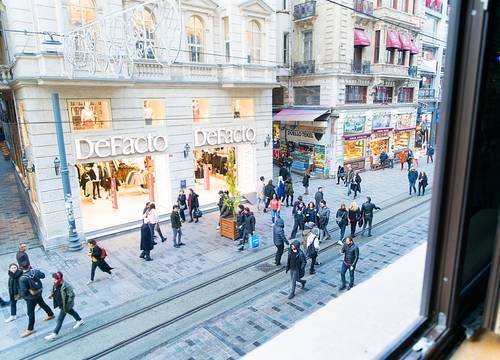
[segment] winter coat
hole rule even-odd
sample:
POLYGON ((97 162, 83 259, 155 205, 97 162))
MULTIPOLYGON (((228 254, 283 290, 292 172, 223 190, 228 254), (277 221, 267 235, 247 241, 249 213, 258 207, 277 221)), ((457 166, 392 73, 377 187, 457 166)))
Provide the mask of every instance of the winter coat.
POLYGON ((292 213, 294 216, 294 220, 300 223, 305 221, 305 211, 306 209, 304 204, 302 203, 304 202, 297 201, 292 212, 292 213))
POLYGON ((427 175, 419 175, 418 180, 419 178, 419 182, 422 186, 426 187, 428 184, 428 180, 427 175))
POLYGON ((285 235, 284 228, 284 221, 280 218, 278 218, 275 223, 274 227, 273 228, 273 241, 276 246, 280 246, 286 244, 288 245, 289 243, 285 235))
POLYGON ((276 191, 278 197, 281 198, 285 196, 285 183, 282 181, 280 181, 277 186, 276 191))
POLYGON ((310 175, 304 175, 303 179, 302 180, 302 185, 305 187, 309 187, 310 177, 310 175))
POLYGON ((279 172, 279 176, 281 176, 285 181, 288 178, 289 174, 287 169, 284 166, 280 168, 279 172))
POLYGON ((89 255, 91 259, 92 262, 96 262, 100 260, 101 259, 102 249, 97 245, 93 245, 91 244, 89 248, 89 255))
POLYGON ((308 207, 305 210, 305 222, 312 222, 316 224, 318 223, 317 212, 316 208, 312 209, 308 207))
POLYGON ((177 200, 177 202, 181 210, 182 210, 186 209, 187 205, 187 198, 185 194, 179 194, 177 200))
POLYGON ((343 261, 345 265, 350 266, 356 267, 358 259, 359 259, 359 250, 358 246, 354 244, 354 241, 350 246, 346 244, 348 243, 344 243, 342 248, 341 253, 345 255, 343 261))
POLYGON ((306 239, 306 256, 309 257, 314 254, 316 255, 319 253, 320 247, 320 242, 319 242, 321 230, 317 227, 313 227, 310 232, 306 239), (309 248, 312 243, 314 247, 312 253, 309 249, 309 248))
POLYGON ((266 186, 265 184, 264 193, 266 198, 270 198, 270 200, 275 193, 274 186, 271 184, 267 184, 266 186))
POLYGON ((30 261, 28 256, 26 252, 20 251, 18 251, 16 255, 16 259, 19 267, 21 267, 22 263, 26 263, 26 261, 28 265, 30 265, 30 261))
POLYGON ((339 226, 339 227, 346 226, 347 226, 348 222, 348 214, 347 210, 343 209, 338 209, 336 215, 336 221, 339 226))
POLYGON ((281 201, 278 199, 273 199, 272 201, 271 199, 270 205, 269 205, 272 211, 273 210, 277 211, 281 210, 281 201))
POLYGON ((72 288, 68 283, 64 281, 60 287, 62 302, 62 304, 58 304, 57 305, 56 300, 54 295, 57 287, 53 286, 51 295, 49 296, 53 298, 53 305, 54 309, 60 306, 62 311, 67 314, 72 308, 73 310, 74 304, 75 294, 72 288))
POLYGON ((285 183, 285 195, 289 196, 293 196, 294 192, 293 185, 290 179, 288 179, 285 183))
POLYGON ((434 148, 431 146, 429 146, 426 151, 426 153, 429 157, 430 156, 434 155, 434 148))
POLYGON ((264 182, 263 182, 259 180, 257 183, 256 190, 256 195, 258 199, 265 199, 265 193, 264 188, 265 190, 265 186, 264 182))
POLYGON ((14 301, 19 299, 20 297, 20 286, 19 281, 22 274, 22 271, 18 269, 15 273, 8 271, 9 278, 8 283, 8 288, 10 301, 14 301))
POLYGON ((236 219, 237 221, 237 225, 238 229, 243 229, 243 227, 245 223, 245 215, 243 211, 242 211, 238 213, 236 219))
POLYGON ((362 205, 361 210, 361 212, 364 219, 372 219, 373 217, 373 210, 377 209, 380 210, 380 207, 379 207, 374 204, 370 202, 366 202, 362 205))
POLYGON ((321 228, 325 228, 328 224, 330 216, 330 209, 327 207, 323 207, 318 210, 319 219, 318 222, 318 226, 321 228))
POLYGON ((408 173, 408 179, 410 183, 415 183, 417 180, 419 175, 417 171, 415 170, 410 170, 408 173))
POLYGON ((401 151, 399 154, 399 159, 401 164, 404 164, 402 163, 406 162, 406 155, 404 151, 401 151))
POLYGON ((141 233, 140 250, 145 251, 149 251, 153 249, 153 243, 152 234, 150 229, 149 224, 145 223, 141 225, 141 233))
POLYGON ((217 205, 220 213, 222 210, 222 208, 224 204, 224 194, 223 196, 219 196, 218 204, 217 205))
POLYGON ((359 221, 361 217, 361 212, 360 208, 358 208, 354 211, 350 209, 348 211, 348 218, 350 223, 354 223, 359 221))
POLYGON ((41 292, 37 295, 32 295, 29 291, 30 287, 29 285, 29 281, 27 277, 36 277, 39 279, 43 279, 45 278, 45 274, 39 270, 32 269, 27 271, 23 271, 23 273, 19 279, 19 293, 22 298, 26 300, 30 300, 35 299, 40 296, 41 296, 41 292))
POLYGON ((352 169, 348 171, 347 176, 347 182, 351 182, 354 177, 354 169, 353 171, 352 169))
POLYGON ((189 194, 188 199, 188 207, 191 209, 195 209, 199 208, 199 203, 198 199, 199 195, 193 192, 192 194, 189 194))
POLYGON ((300 248, 300 242, 299 240, 295 240, 291 243, 299 250, 297 250, 297 254, 298 258, 296 263, 296 267, 295 269, 291 269, 291 257, 293 252, 291 247, 289 248, 288 253, 288 257, 287 261, 286 272, 290 271, 288 270, 293 270, 298 271, 299 275, 299 279, 303 277, 305 274, 305 269, 307 262, 307 261, 306 257, 304 253, 300 248))
POLYGON ((243 227, 245 232, 248 233, 253 233, 255 230, 256 220, 254 215, 251 211, 250 213, 246 214, 244 218, 244 222, 243 227))
POLYGON ((337 172, 337 176, 343 178, 345 175, 345 168, 343 166, 339 166, 337 172))
POLYGON ((324 196, 322 192, 318 191, 315 193, 314 200, 315 198, 316 208, 319 208, 319 205, 322 199, 323 201, 324 197, 324 196))
POLYGON ((172 229, 180 229, 182 225, 180 215, 178 211, 172 211, 170 215, 171 225, 172 229))

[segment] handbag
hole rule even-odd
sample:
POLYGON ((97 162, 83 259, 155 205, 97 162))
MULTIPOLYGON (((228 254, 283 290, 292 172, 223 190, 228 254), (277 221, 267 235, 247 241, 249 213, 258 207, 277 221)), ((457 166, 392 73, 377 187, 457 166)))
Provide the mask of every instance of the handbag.
POLYGON ((249 239, 249 248, 253 248, 251 249, 258 248, 260 245, 260 239, 258 235, 256 234, 252 235, 251 235, 249 239))
POLYGON ((201 210, 198 208, 194 210, 193 215, 196 218, 201 218, 203 214, 201 210))
POLYGON ((363 219, 361 218, 358 222, 358 226, 360 227, 363 226, 363 219))

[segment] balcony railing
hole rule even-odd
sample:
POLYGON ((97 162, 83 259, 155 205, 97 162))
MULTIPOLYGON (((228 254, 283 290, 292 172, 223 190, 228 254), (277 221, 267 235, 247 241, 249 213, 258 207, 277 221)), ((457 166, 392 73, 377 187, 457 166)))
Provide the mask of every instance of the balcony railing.
POLYGON ((436 97, 436 91, 435 89, 427 88, 421 88, 423 89, 419 89, 418 94, 419 99, 432 99, 436 97))
POLYGON ((354 62, 354 60, 351 64, 352 72, 358 74, 370 74, 371 72, 370 63, 369 61, 359 62, 354 62))
POLYGON ((411 77, 417 77, 418 75, 418 70, 416 66, 410 66, 408 69, 408 75, 411 77))
POLYGON ((369 15, 373 15, 373 9, 374 9, 372 1, 362 0, 354 0, 354 8, 359 12, 369 15))
POLYGON ((304 62, 295 62, 293 68, 293 74, 296 75, 310 74, 315 73, 315 61, 308 61, 304 62))
POLYGON ((400 65, 391 64, 377 63, 378 64, 373 64, 372 69, 373 73, 376 75, 386 76, 393 77, 400 77, 405 78, 409 76, 408 73, 408 68, 404 66, 400 65))
POLYGON ((12 74, 11 65, 0 65, 0 84, 4 84, 4 85, 8 84, 9 81, 12 80, 12 74))
POLYGON ((311 17, 316 15, 316 1, 308 1, 301 4, 295 5, 294 8, 293 17, 294 21, 300 20, 311 17))

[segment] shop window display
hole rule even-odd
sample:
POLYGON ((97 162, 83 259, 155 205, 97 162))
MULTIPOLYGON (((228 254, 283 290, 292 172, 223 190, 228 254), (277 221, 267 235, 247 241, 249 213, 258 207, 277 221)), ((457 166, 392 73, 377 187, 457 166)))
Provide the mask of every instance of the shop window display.
POLYGON ((236 119, 246 121, 254 120, 255 114, 255 108, 254 99, 250 98, 236 98, 232 100, 232 104, 233 118, 236 119))
POLYGON ((153 99, 147 99, 143 101, 144 120, 146 126, 154 126, 156 127, 164 125, 165 115, 165 108, 163 100, 153 99))
POLYGON ((362 159, 364 156, 365 140, 345 140, 344 143, 344 162, 348 162, 349 161, 362 159))
POLYGON ((208 122, 209 118, 209 108, 208 99, 202 99, 194 98, 196 99, 192 99, 192 115, 193 123, 197 123, 208 122))
POLYGON ((380 155, 382 151, 386 152, 387 154, 388 150, 388 145, 389 139, 386 137, 382 138, 376 138, 371 140, 370 143, 370 165, 372 169, 377 168, 380 166, 380 155))
POLYGON ((308 169, 313 176, 320 176, 325 174, 326 150, 324 145, 315 145, 303 143, 288 142, 288 150, 293 160, 292 165, 292 169, 300 173, 304 173, 308 169))
POLYGON ((73 128, 73 130, 79 131, 92 130, 107 129, 111 128, 111 113, 109 100, 69 100, 68 103, 69 114, 73 128))
POLYGON ((394 149, 397 150, 404 150, 409 148, 410 136, 410 132, 396 132, 394 138, 394 149))

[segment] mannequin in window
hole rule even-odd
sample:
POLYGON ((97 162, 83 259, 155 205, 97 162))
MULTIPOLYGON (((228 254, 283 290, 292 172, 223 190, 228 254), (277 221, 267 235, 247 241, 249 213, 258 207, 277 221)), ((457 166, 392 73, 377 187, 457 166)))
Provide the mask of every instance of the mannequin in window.
POLYGON ((102 170, 98 167, 97 163, 94 163, 89 173, 91 179, 93 184, 93 197, 94 201, 96 199, 96 195, 100 198, 101 198, 100 191, 100 183, 102 176, 102 170))
POLYGON ((193 99, 192 102, 192 112, 193 122, 195 122, 195 123, 199 122, 200 116, 200 105, 197 99, 193 99))
POLYGON ((145 102, 144 100, 144 111, 145 125, 149 126, 152 125, 153 117, 152 119, 153 114, 153 110, 150 106, 150 102, 146 100, 145 102))
POLYGON ((233 114, 234 119, 239 119, 240 117, 240 100, 236 99, 238 100, 235 100, 233 112, 234 116, 233 114))
POLYGON ((85 103, 84 101, 84 107, 81 112, 81 117, 83 125, 85 129, 90 129, 94 128, 95 124, 95 118, 93 110, 90 107, 90 102, 86 101, 85 103))

